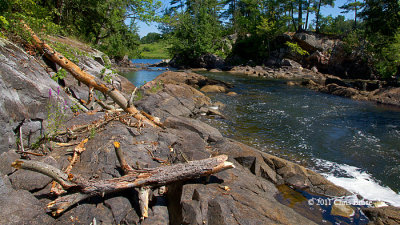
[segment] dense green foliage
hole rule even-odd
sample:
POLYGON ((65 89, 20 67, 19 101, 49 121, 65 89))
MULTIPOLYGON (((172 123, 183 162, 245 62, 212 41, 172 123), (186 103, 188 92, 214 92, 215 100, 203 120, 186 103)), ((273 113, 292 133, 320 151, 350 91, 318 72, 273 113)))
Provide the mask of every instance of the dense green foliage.
POLYGON ((165 34, 170 36, 169 40, 171 45, 170 51, 171 55, 177 55, 181 57, 178 57, 184 61, 179 63, 190 64, 190 62, 196 60, 198 57, 207 53, 216 53, 221 47, 220 43, 222 25, 218 19, 221 8, 217 0, 196 0, 194 1, 187 1, 185 6, 179 5, 179 7, 185 7, 185 9, 180 10, 173 8, 167 12, 165 18, 167 22, 164 25, 163 29, 165 34))
POLYGON ((397 0, 366 0, 365 7, 361 15, 365 23, 363 31, 368 42, 368 50, 374 57, 374 64, 377 70, 382 77, 388 77, 395 76, 399 77, 400 73, 400 64, 399 60, 400 48, 400 2, 397 0))
POLYGON ((161 7, 161 2, 150 0, 57 0, 53 1, 41 0, 0 0, 0 28, 7 29, 11 32, 21 35, 22 31, 19 22, 22 19, 38 32, 42 31, 47 34, 57 34, 74 36, 87 42, 114 57, 121 58, 125 55, 132 57, 138 54, 139 37, 137 34, 136 21, 152 21, 157 19, 156 13, 157 9, 161 7))
POLYGON ((139 46, 139 50, 140 54, 139 58, 150 59, 167 59, 171 58, 171 57, 168 52, 168 48, 169 44, 164 41, 161 40, 159 41, 148 44, 142 44, 139 46))
POLYGON ((335 0, 196 0, 192 1, 184 0, 172 0, 168 9, 164 13, 164 24, 160 27, 164 36, 169 39, 172 46, 170 50, 171 55, 178 55, 190 62, 205 53, 213 53, 222 56, 240 56, 241 60, 234 62, 245 63, 250 60, 256 63, 261 63, 270 56, 272 51, 283 47, 289 48, 298 53, 304 53, 303 49, 293 43, 288 43, 280 37, 287 32, 312 31, 332 35, 345 40, 345 47, 348 54, 358 50, 358 55, 382 77, 389 77, 399 74, 400 30, 400 4, 398 0, 349 0, 343 5, 339 5, 343 12, 352 14, 349 19, 342 15, 334 17, 330 15, 321 15, 321 8, 326 7, 331 7, 335 6, 335 0), (228 38, 236 36, 233 47, 227 48, 226 43, 232 44, 228 38))

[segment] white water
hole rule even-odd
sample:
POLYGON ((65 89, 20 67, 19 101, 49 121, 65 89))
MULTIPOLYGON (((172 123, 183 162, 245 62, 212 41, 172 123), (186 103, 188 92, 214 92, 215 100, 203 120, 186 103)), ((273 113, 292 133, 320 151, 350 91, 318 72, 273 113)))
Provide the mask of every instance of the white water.
POLYGON ((322 173, 327 179, 337 185, 342 187, 355 194, 359 194, 365 199, 372 201, 383 201, 388 203, 394 206, 400 207, 400 193, 397 193, 388 187, 382 185, 377 181, 369 174, 356 167, 343 164, 339 164, 324 160, 319 159, 315 160, 315 161, 320 168, 329 169, 333 172, 328 172, 322 173))

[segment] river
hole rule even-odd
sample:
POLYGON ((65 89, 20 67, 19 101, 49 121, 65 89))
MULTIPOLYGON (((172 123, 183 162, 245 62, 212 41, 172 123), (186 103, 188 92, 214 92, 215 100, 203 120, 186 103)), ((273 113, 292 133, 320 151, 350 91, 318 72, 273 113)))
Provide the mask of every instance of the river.
MULTIPOLYGON (((292 86, 287 86, 285 80, 272 80, 222 73, 215 73, 204 72, 200 74, 216 79, 225 81, 235 85, 232 91, 237 92, 237 96, 228 96, 224 94, 208 94, 214 102, 218 100, 227 106, 221 110, 228 119, 204 119, 210 124, 219 128, 223 135, 240 141, 261 150, 299 163, 322 174, 334 183, 362 196, 367 199, 384 201, 396 206, 400 206, 400 147, 400 110, 378 105, 368 102, 362 102, 317 92, 302 87, 292 86)), ((142 85, 144 81, 150 81, 163 71, 157 68, 152 71, 138 71, 126 76, 136 85, 142 85)))

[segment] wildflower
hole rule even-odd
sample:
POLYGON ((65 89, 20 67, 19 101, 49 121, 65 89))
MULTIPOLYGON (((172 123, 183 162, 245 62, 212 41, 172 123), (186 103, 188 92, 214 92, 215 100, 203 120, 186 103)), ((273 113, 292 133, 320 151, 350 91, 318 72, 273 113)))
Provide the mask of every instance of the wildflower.
POLYGON ((60 89, 61 88, 57 87, 57 95, 61 94, 60 93, 60 89))
POLYGON ((50 87, 49 92, 49 97, 50 99, 52 95, 52 91, 50 87))

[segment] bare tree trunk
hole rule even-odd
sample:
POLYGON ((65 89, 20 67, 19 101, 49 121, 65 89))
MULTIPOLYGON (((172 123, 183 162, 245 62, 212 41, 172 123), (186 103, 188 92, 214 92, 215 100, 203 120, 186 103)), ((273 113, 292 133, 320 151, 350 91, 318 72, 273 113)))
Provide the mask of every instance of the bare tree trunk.
POLYGON ((302 5, 303 7, 303 0, 299 0, 298 3, 299 1, 298 17, 298 31, 301 31, 302 29, 302 25, 303 21, 302 23, 303 10, 302 5))
POLYGON ((297 28, 294 17, 294 9, 293 2, 291 2, 291 17, 293 25, 295 32, 297 32, 297 28))
POLYGON ((311 0, 308 0, 307 7, 306 20, 304 29, 307 30, 308 29, 308 25, 309 15, 310 9, 309 9, 311 2, 311 0))
MULTIPOLYGON (((357 27, 357 7, 356 3, 354 8, 355 14, 354 25, 354 29, 358 28, 357 27)), ((358 0, 354 0, 355 4, 357 1, 358 0)))
POLYGON ((63 0, 57 0, 57 4, 56 6, 58 10, 59 15, 56 15, 56 24, 60 25, 62 19, 63 11, 63 4, 64 4, 63 0))
POLYGON ((320 29, 319 31, 319 26, 320 10, 322 2, 322 0, 319 0, 318 8, 316 14, 316 32, 319 33, 320 29))

